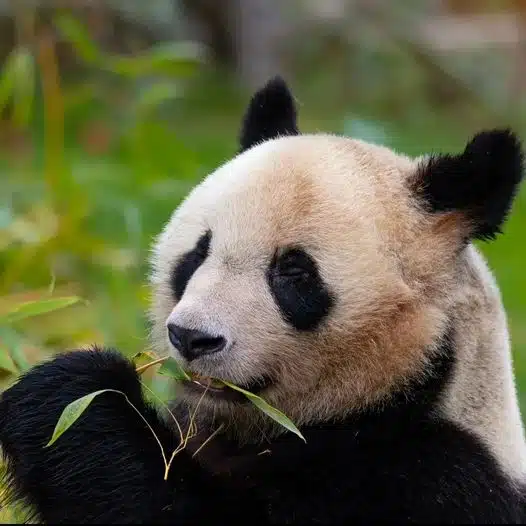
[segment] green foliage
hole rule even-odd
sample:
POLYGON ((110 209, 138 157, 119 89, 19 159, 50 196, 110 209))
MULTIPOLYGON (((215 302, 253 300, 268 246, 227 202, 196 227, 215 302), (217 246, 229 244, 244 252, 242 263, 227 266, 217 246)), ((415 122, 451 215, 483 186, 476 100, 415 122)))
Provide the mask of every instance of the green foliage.
POLYGON ((260 410, 286 429, 292 432, 305 441, 305 439, 299 430, 285 414, 273 407, 260 397, 233 384, 226 381, 222 381, 225 385, 232 389, 240 392, 252 403, 260 410))
POLYGON ((35 86, 35 65, 32 54, 25 47, 14 48, 8 56, 3 68, 0 78, 0 113, 11 102, 13 109, 13 120, 15 124, 22 127, 28 125, 31 117, 35 86))
POLYGON ((159 369, 159 373, 167 376, 178 381, 190 380, 190 377, 188 375, 176 360, 172 358, 168 358, 162 365, 159 369))
POLYGON ((0 323, 6 323, 11 324, 26 319, 58 310, 80 302, 82 300, 77 297, 66 297, 62 298, 46 299, 26 302, 17 306, 11 311, 0 318, 0 323))
MULTIPOLYGON (((142 419, 153 434, 160 448, 165 467, 164 479, 166 480, 173 460, 177 453, 185 448, 188 439, 194 434, 193 420, 199 406, 200 401, 196 407, 193 415, 191 415, 189 428, 184 433, 175 416, 166 405, 144 382, 143 387, 153 395, 168 411, 176 423, 181 435, 181 441, 178 447, 173 451, 169 460, 158 437, 145 418, 122 391, 111 389, 104 389, 89 393, 69 403, 63 410, 55 426, 52 436, 45 447, 51 447, 83 414, 96 397, 106 393, 114 393, 122 395, 138 415, 142 419)), ((286 429, 292 432, 305 441, 304 437, 293 423, 284 413, 273 407, 260 397, 233 384, 222 380, 215 380, 227 387, 241 393, 261 411, 286 429)), ((144 371, 148 367, 163 362, 160 373, 168 376, 177 382, 184 381, 192 381, 192 379, 173 358, 160 358, 142 366, 138 370, 144 371)), ((143 353, 139 353, 134 358, 140 358, 143 353)))
MULTIPOLYGON (((177 142, 177 132, 160 117, 159 106, 181 99, 185 86, 179 81, 194 71, 198 54, 193 46, 162 45, 133 57, 118 57, 106 54, 90 38, 83 25, 69 15, 61 15, 54 20, 62 35, 75 47, 80 58, 93 68, 92 79, 81 86, 72 83, 62 84, 53 47, 49 42, 33 56, 25 50, 15 50, 6 64, 0 82, 0 102, 12 108, 11 121, 23 129, 32 154, 30 162, 4 154, 3 163, 17 165, 18 170, 5 169, 6 176, 0 183, 6 197, 0 204, 0 218, 6 226, 0 238, 3 249, 0 260, 3 270, 0 289, 3 300, 0 304, 0 378, 5 388, 23 371, 60 349, 95 343, 118 346, 145 372, 153 356, 146 348, 144 313, 147 307, 144 280, 151 235, 159 231, 173 209, 195 183, 200 172, 200 165, 190 149, 177 142), (20 74, 30 72, 29 63, 32 67, 31 83, 41 83, 42 91, 32 91, 20 81, 20 74), (94 121, 101 124, 92 137, 84 138, 81 132, 94 121), (111 140, 101 145, 97 133, 111 135, 111 140), (47 285, 50 273, 53 277, 52 292, 47 285)), ((47 446, 52 446, 105 390, 89 394, 73 402, 64 409, 47 446)), ((143 385, 148 394, 162 404, 166 394, 166 379, 188 379, 174 360, 163 360, 158 376, 150 376, 143 385)), ((258 397, 251 396, 252 402, 288 429, 301 436, 287 417, 258 397)), ((181 445, 170 455, 162 450, 166 476, 176 453, 182 449, 193 432, 191 427, 181 437, 181 445)), ((207 162, 211 165, 217 160, 212 156, 207 162)))
POLYGON ((102 51, 92 39, 83 24, 66 11, 55 17, 55 23, 62 34, 74 47, 79 57, 91 65, 112 73, 132 78, 145 77, 151 75, 167 75, 179 79, 193 73, 196 65, 201 59, 200 47, 193 43, 163 42, 156 45, 146 52, 141 52, 133 56, 116 56, 102 51))
POLYGON ((45 447, 48 447, 54 444, 58 438, 73 425, 84 412, 95 398, 100 395, 109 392, 115 392, 110 389, 105 389, 90 393, 73 401, 65 407, 61 414, 59 419, 56 424, 51 438, 45 447))
POLYGON ((2 346, 0 381, 5 387, 20 369, 12 363, 17 361, 22 370, 60 348, 96 343, 120 346, 132 354, 145 348, 144 326, 147 297, 144 287, 145 265, 152 233, 159 230, 171 211, 194 183, 196 162, 191 151, 178 144, 172 127, 159 118, 159 106, 177 99, 185 92, 180 80, 196 71, 200 51, 193 45, 159 45, 134 57, 119 57, 100 50, 82 24, 66 12, 53 20, 59 31, 91 69, 80 82, 64 82, 57 67, 57 59, 53 41, 44 39, 36 49, 15 48, 8 57, 0 74, 0 107, 9 118, 3 122, 4 129, 13 126, 22 131, 23 155, 14 155, 5 149, 0 160, 0 315, 2 346), (69 316, 55 312, 58 302, 77 303, 77 295, 94 300, 87 305, 76 305, 69 316), (44 285, 52 274, 58 295, 71 299, 44 298, 44 285), (30 315, 33 309, 39 309, 39 320, 30 315))
MULTIPOLYGON (((62 37, 71 44, 87 69, 81 79, 68 79, 59 71, 53 42, 42 41, 35 49, 15 47, 0 70, 0 107, 4 134, 17 139, 0 146, 0 388, 12 384, 18 374, 57 351, 95 343, 116 346, 142 368, 153 358, 148 352, 146 313, 148 306, 147 281, 149 246, 179 202, 204 174, 235 152, 239 121, 246 99, 230 87, 223 71, 218 75, 199 69, 200 50, 191 44, 167 44, 124 58, 107 52, 94 43, 83 25, 66 12, 53 20, 62 37), (38 302, 38 314, 5 322, 10 313, 23 311, 38 302), (80 298, 88 301, 76 301, 57 310, 48 307, 61 298, 80 298), (50 275, 53 279, 53 292, 48 291, 50 275)), ((379 141, 390 139, 389 146, 414 156, 429 151, 461 150, 468 136, 481 127, 498 125, 493 116, 469 118, 428 107, 416 96, 424 89, 422 74, 405 75, 410 66, 405 58, 379 60, 364 57, 359 75, 344 87, 339 71, 324 59, 319 65, 307 60, 311 75, 295 82, 295 91, 301 103, 300 126, 305 132, 322 130, 358 134, 379 141), (385 112, 394 105, 399 116, 397 121, 385 112), (398 80, 396 90, 386 90, 387 80, 398 80)), ((481 246, 495 272, 508 313, 522 408, 526 411, 526 280, 522 279, 526 250, 522 239, 526 220, 526 188, 519 196, 503 236, 495 242, 481 246)), ((145 388, 160 403, 169 396, 170 365, 162 364, 163 375, 144 373, 145 388)), ((0 509, 0 522, 21 522, 22 513, 18 508, 0 509)))
MULTIPOLYGON (((303 440, 305 440, 303 436, 290 419, 283 413, 269 404, 262 398, 227 381, 219 379, 212 379, 215 381, 243 394, 252 404, 276 422, 289 431, 294 433, 303 440)), ((167 357, 158 372, 168 376, 178 381, 191 381, 191 378, 175 359, 167 357)))
MULTIPOLYGON (((173 127, 159 118, 159 106, 178 99, 185 92, 181 80, 195 73, 200 58, 198 47, 187 45, 160 45, 135 57, 121 57, 104 53, 90 38, 82 24, 67 14, 55 18, 54 23, 90 69, 78 83, 73 79, 67 83, 59 71, 54 39, 41 38, 33 50, 18 46, 11 52, 0 71, 0 110, 4 116, 1 126, 8 135, 17 134, 20 151, 5 148, 0 151, 0 372, 0 388, 8 387, 20 373, 59 350, 97 343, 117 346, 130 356, 146 347, 145 313, 147 301, 144 284, 145 266, 152 233, 159 230, 171 211, 195 182, 195 162, 192 152, 177 142, 173 127), (48 288, 50 274, 53 278, 53 294, 48 288)), ((90 400, 83 401, 59 423, 53 441, 88 407, 90 400)), ((21 515, 15 507, 0 511, 1 522, 21 522, 21 515)), ((161 379, 158 392, 166 387, 161 379)))
POLYGON ((23 338, 18 332, 16 328, 19 322, 45 314, 57 311, 80 302, 80 298, 74 297, 64 297, 62 298, 53 298, 36 300, 23 303, 16 306, 8 312, 0 317, 0 348, 0 369, 9 374, 14 374, 21 373, 28 369, 29 365, 24 354, 23 347, 23 338))

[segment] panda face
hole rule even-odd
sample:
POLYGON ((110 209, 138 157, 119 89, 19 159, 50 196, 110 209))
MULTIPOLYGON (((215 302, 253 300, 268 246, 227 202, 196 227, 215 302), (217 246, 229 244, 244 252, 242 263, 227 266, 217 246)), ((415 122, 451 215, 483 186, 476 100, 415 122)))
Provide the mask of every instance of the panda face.
MULTIPOLYGON (((293 402, 298 408, 311 397, 334 408, 333 389, 342 394, 341 404, 359 400, 373 392, 371 381, 380 382, 380 370, 394 379, 393 371, 417 367, 413 348, 407 349, 407 355, 377 353, 369 342, 361 342, 366 334, 373 338, 380 325, 405 312, 415 300, 415 294, 405 281, 395 243, 402 237, 412 238, 411 219, 418 220, 402 183, 414 169, 413 162, 383 149, 347 139, 328 136, 300 136, 271 140, 248 150, 220 168, 195 189, 175 213, 156 244, 155 301, 154 319, 157 341, 190 370, 201 375, 224 379, 263 395, 281 407, 293 402), (197 335, 197 344, 186 344, 180 340, 197 335), (329 387, 326 399, 319 392, 329 387), (403 224, 396 216, 407 218, 403 224)), ((226 403, 223 394, 210 389, 205 398, 212 403, 226 403)))
MULTIPOLYGON (((241 153, 215 171, 193 190, 175 212, 155 244, 152 262, 153 307, 152 314, 154 343, 160 354, 171 354, 197 376, 227 380, 262 396, 300 424, 341 416, 382 399, 407 379, 424 373, 435 342, 445 330, 450 310, 458 299, 458 279, 465 242, 482 222, 478 216, 483 210, 472 205, 483 197, 465 190, 460 198, 450 194, 444 184, 454 185, 458 174, 474 165, 473 159, 457 157, 410 159, 379 146, 331 135, 298 135, 287 93, 271 84, 255 96, 245 118, 241 153), (263 119, 259 136, 255 131, 258 119, 263 119), (273 103, 279 109, 278 117, 272 116, 273 103), (267 105, 271 114, 258 115, 267 105)), ((229 390, 209 386, 204 395, 198 379, 184 387, 183 398, 213 410, 214 415, 245 411, 229 390)), ((484 217, 489 232, 498 215, 493 207, 494 217, 484 217)), ((484 162, 488 163, 488 144, 483 144, 484 162)))

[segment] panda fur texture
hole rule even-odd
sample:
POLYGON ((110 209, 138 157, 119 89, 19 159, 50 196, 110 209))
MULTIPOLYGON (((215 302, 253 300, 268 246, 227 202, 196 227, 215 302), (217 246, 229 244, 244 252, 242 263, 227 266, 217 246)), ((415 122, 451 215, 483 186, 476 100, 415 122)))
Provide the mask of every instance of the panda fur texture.
POLYGON ((282 78, 275 78, 254 95, 243 120, 239 154, 206 178, 176 210, 155 244, 152 256, 152 341, 159 355, 170 353, 196 374, 226 379, 257 393, 284 412, 300 427, 306 443, 227 390, 204 389, 194 382, 178 385, 173 409, 182 428, 198 403, 197 434, 174 459, 167 482, 159 446, 149 429, 122 396, 108 392, 95 399, 89 409, 52 447, 44 448, 64 407, 76 398, 100 389, 121 390, 143 415, 169 453, 180 443, 175 422, 146 403, 133 364, 113 349, 75 350, 35 366, 0 397, 0 441, 7 464, 11 498, 25 500, 37 520, 49 523, 250 523, 254 524, 417 523, 523 523, 525 519, 526 444, 515 389, 505 313, 492 275, 472 241, 494 239, 506 219, 523 174, 521 145, 512 131, 486 130, 472 137, 463 152, 410 158, 380 146, 333 135, 300 135, 293 98, 282 78))

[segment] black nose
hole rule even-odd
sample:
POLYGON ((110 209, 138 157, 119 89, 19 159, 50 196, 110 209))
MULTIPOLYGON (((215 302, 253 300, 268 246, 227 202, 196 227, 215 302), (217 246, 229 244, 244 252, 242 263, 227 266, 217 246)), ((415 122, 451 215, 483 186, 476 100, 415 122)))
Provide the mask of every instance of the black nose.
POLYGON ((173 346, 181 353, 183 357, 189 361, 204 355, 221 351, 225 347, 226 341, 223 337, 216 337, 204 332, 198 330, 190 329, 169 323, 168 327, 169 339, 173 346))

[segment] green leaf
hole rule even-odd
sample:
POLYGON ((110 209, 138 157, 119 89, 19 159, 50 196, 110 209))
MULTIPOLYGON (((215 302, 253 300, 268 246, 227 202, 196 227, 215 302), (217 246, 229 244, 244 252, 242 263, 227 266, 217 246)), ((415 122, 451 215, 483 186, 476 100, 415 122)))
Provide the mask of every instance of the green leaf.
POLYGON ((165 375, 180 381, 185 380, 191 380, 190 376, 186 373, 178 362, 173 358, 169 358, 162 364, 157 373, 165 375))
POLYGON ((156 357, 150 352, 141 350, 134 354, 131 358, 132 361, 137 365, 142 362, 147 363, 151 361, 156 359, 156 357))
POLYGON ((11 323, 32 317, 52 312, 75 304, 84 301, 80 298, 76 297, 64 297, 60 298, 37 300, 20 304, 13 310, 1 318, 0 321, 6 323, 11 323))
POLYGON ((151 86, 150 86, 143 91, 139 97, 138 102, 138 108, 140 112, 147 112, 152 110, 164 102, 169 100, 178 98, 181 94, 179 89, 173 83, 157 83, 151 86))
POLYGON ((34 58, 30 51, 21 47, 16 53, 13 72, 15 84, 13 90, 13 98, 14 102, 13 115, 14 122, 20 126, 26 126, 29 122, 34 101, 35 83, 36 76, 34 58))
POLYGON ((15 83, 15 67, 17 55, 17 50, 15 49, 9 54, 4 63, 0 80, 0 113, 12 98, 15 83))
POLYGON ((52 270, 51 275, 51 281, 48 288, 48 294, 50 297, 53 293, 55 289, 56 281, 56 276, 52 270))
POLYGON ((81 23, 74 17, 67 13, 61 13, 55 17, 55 24, 64 37, 72 44, 81 58, 88 63, 95 63, 100 61, 102 57, 102 53, 97 46, 82 23, 81 23))
POLYGON ((151 71, 152 73, 176 75, 180 77, 194 72, 196 67, 202 60, 201 47, 191 42, 163 42, 154 46, 148 51, 147 56, 149 58, 151 71))
POLYGON ((200 48, 194 44, 182 43, 162 43, 151 48, 147 51, 132 57, 128 56, 119 56, 111 55, 104 58, 104 67, 111 72, 124 76, 137 77, 151 75, 164 75, 175 76, 179 78, 190 75, 195 71, 197 64, 201 61, 200 48))
POLYGON ((160 363, 158 358, 152 353, 147 351, 140 351, 133 355, 131 359, 138 373, 141 374, 146 370, 157 363, 160 363))
POLYGON ((124 392, 113 389, 102 389, 88 394, 73 401, 65 407, 56 425, 51 440, 43 447, 49 447, 66 431, 73 425, 84 412, 95 398, 103 393, 110 392, 121 395, 147 426, 152 433, 160 449, 166 470, 168 466, 165 453, 161 442, 154 430, 144 416, 131 402, 124 392))
POLYGON ((31 367, 25 356, 23 350, 24 339, 15 331, 10 326, 0 326, 0 339, 7 351, 18 372, 25 372, 31 367))
POLYGON ((7 350, 0 347, 0 370, 15 374, 18 372, 7 350))
POLYGON ((285 428, 298 436, 306 442, 306 441, 302 434, 287 416, 277 409, 273 407, 260 397, 224 380, 220 381, 232 389, 240 392, 246 396, 255 406, 285 428))
POLYGON ((66 431, 74 424, 97 396, 106 392, 121 392, 110 389, 104 389, 102 390, 96 391, 75 400, 66 406, 61 415, 55 427, 52 437, 45 447, 49 447, 66 431))

